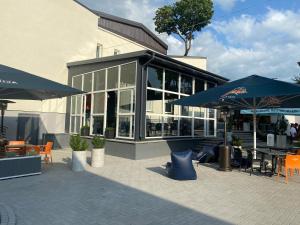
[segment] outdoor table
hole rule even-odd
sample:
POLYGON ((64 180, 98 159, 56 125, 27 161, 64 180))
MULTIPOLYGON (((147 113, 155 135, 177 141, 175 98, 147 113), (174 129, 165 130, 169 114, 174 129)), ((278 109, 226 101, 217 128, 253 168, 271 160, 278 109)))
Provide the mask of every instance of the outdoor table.
MULTIPOLYGON (((256 151, 262 155, 262 156, 261 160, 262 164, 265 158, 265 155, 270 155, 272 157, 272 161, 271 176, 274 175, 276 167, 275 164, 275 159, 283 158, 290 153, 284 151, 274 150, 273 147, 271 148, 257 148, 256 151)), ((266 167, 265 170, 266 172, 266 167)), ((281 147, 280 149, 282 149, 281 147)))

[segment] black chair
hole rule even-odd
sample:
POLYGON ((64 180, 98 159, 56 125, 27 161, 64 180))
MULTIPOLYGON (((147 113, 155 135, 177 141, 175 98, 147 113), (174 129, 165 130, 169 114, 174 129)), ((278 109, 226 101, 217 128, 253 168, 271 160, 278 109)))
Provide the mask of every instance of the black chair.
POLYGON ((201 150, 197 152, 193 152, 192 159, 198 161, 198 162, 197 166, 200 163, 207 163, 216 162, 218 161, 218 157, 219 147, 218 145, 204 145, 201 150))
MULTIPOLYGON (((254 159, 252 150, 247 150, 247 156, 245 164, 245 173, 247 169, 250 168, 250 177, 254 171, 254 169, 258 170, 261 174, 262 171, 263 163, 265 163, 267 162, 262 162, 262 160, 257 158, 255 159, 254 159)), ((266 164, 264 165, 266 168, 266 164)))
POLYGON ((189 150, 188 151, 178 152, 172 152, 171 155, 171 163, 167 163, 166 168, 168 177, 169 177, 176 180, 195 180, 197 179, 197 175, 192 163, 192 152, 193 151, 189 150))

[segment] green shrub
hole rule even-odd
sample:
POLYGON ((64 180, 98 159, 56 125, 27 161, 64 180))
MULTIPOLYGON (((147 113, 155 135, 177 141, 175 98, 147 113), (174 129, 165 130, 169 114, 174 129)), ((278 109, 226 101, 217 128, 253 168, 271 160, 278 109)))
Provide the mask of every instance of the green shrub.
POLYGON ((103 148, 105 144, 105 139, 101 137, 96 135, 96 136, 93 137, 92 144, 94 148, 103 148))
POLYGON ((75 135, 72 135, 70 139, 70 143, 69 143, 71 148, 72 148, 73 151, 85 151, 87 150, 89 146, 86 140, 82 139, 79 134, 75 135))

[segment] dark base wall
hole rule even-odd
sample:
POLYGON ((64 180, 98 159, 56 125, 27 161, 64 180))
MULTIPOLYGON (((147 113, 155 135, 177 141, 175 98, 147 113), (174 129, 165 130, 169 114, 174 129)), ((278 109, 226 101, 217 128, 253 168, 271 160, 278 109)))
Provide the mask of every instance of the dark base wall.
POLYGON ((155 141, 135 142, 124 141, 114 140, 106 140, 105 152, 110 155, 127 158, 137 160, 157 157, 169 155, 171 151, 182 151, 193 148, 198 142, 199 144, 199 139, 183 139, 179 140, 159 140, 155 141))

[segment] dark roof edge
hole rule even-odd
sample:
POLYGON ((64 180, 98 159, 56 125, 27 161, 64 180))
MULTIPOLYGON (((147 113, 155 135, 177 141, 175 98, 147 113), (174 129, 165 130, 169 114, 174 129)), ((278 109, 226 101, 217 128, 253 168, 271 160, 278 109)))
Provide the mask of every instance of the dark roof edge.
POLYGON ((102 13, 102 17, 117 21, 123 23, 128 24, 132 26, 139 27, 142 29, 157 41, 161 45, 167 50, 168 49, 168 45, 159 38, 149 29, 144 25, 142 23, 138 23, 138 22, 126 19, 112 15, 102 12, 94 10, 91 9, 77 0, 73 0, 73 1, 86 9, 91 12, 95 15, 99 17, 100 15, 100 18, 102 13))
POLYGON ((155 34, 148 28, 143 24, 138 22, 134 21, 119 17, 114 15, 108 14, 107 13, 95 10, 93 10, 98 16, 121 23, 140 28, 150 35, 153 38, 161 45, 166 49, 168 49, 168 45, 159 38, 158 38, 156 34, 155 34))
POLYGON ((79 66, 81 65, 97 63, 101 62, 114 61, 129 58, 138 58, 143 56, 152 57, 154 53, 155 57, 156 57, 167 60, 171 62, 185 67, 192 70, 211 76, 215 79, 225 82, 229 81, 230 80, 226 78, 208 71, 201 69, 186 63, 177 60, 169 57, 165 55, 151 51, 152 50, 141 50, 143 51, 139 51, 128 53, 118 55, 92 59, 73 62, 71 62, 67 63, 67 67, 79 66))

